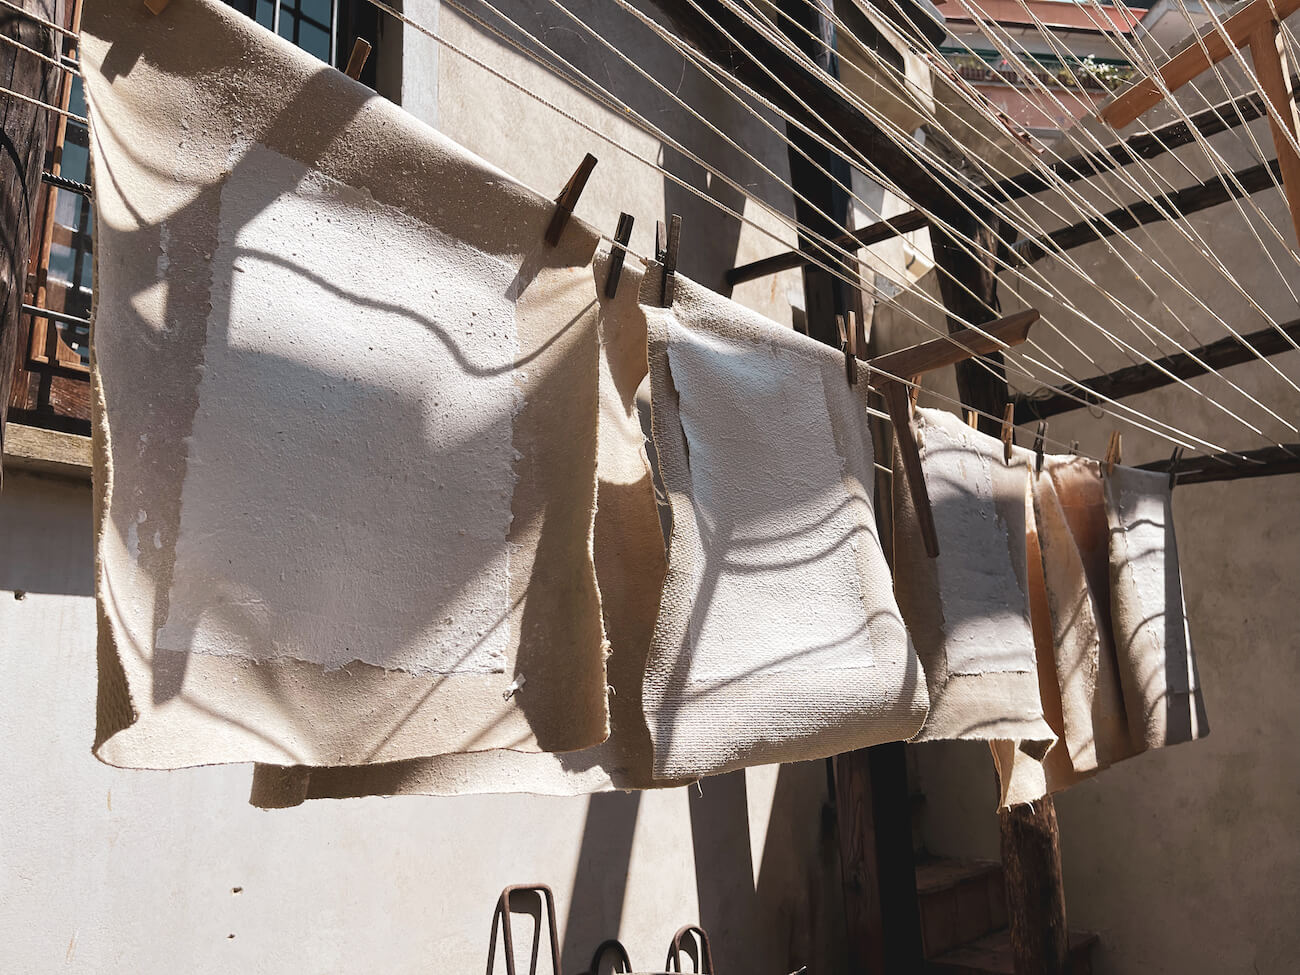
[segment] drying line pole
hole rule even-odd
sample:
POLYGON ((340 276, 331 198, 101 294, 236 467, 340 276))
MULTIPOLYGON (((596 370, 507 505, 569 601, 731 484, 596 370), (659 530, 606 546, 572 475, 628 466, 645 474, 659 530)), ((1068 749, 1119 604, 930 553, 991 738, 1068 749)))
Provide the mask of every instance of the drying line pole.
MULTIPOLYGON (((841 754, 832 761, 846 927, 848 970, 866 975, 919 971, 923 963, 904 744, 896 742, 841 754)), ((796 201, 796 218, 830 239, 842 234, 849 218, 849 195, 798 151, 800 147, 845 185, 852 178, 847 162, 792 127, 789 157, 791 186, 797 193, 814 202, 821 213, 796 201)), ((803 277, 807 334, 816 339, 839 348, 838 316, 863 318, 862 288, 852 287, 816 266, 803 265, 803 277)), ((833 23, 820 6, 828 0, 779 0, 781 9, 793 19, 782 21, 786 35, 832 76, 838 76, 833 23), (795 26, 796 22, 826 43, 816 44, 795 26)), ((818 248, 812 241, 800 239, 800 250, 816 252, 818 248)), ((877 443, 890 444, 889 427, 883 426, 877 443)), ((887 516, 881 530, 888 535, 887 516)))
MULTIPOLYGON (((1016 975, 1064 975, 1068 965, 1068 934, 1057 821, 1052 797, 998 811, 1012 950, 1016 975)), ((998 307, 996 268, 990 258, 994 248, 1006 246, 968 217, 956 226, 973 238, 983 234, 981 260, 961 248, 948 234, 932 226, 931 236, 950 333, 962 329, 962 319, 979 327, 994 317, 989 309, 998 307), (967 281, 974 294, 953 285, 955 281, 967 281)), ((980 367, 976 361, 968 359, 955 365, 961 402, 983 414, 980 421, 985 432, 997 436, 1001 432, 990 418, 1002 415, 1009 401, 1006 379, 980 367)), ((1001 364, 1001 355, 986 357, 1001 364)))

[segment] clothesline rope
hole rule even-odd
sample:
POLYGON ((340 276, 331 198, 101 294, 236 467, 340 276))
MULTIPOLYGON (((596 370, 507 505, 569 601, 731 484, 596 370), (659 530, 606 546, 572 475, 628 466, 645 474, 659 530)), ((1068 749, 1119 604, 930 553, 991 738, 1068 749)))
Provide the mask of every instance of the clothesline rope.
MULTIPOLYGON (((770 236, 771 232, 766 228, 756 225, 720 202, 706 196, 694 187, 684 184, 681 179, 657 164, 630 151, 626 147, 566 112, 552 105, 535 92, 507 77, 467 52, 448 42, 434 31, 403 16, 379 0, 372 0, 376 6, 419 30, 476 65, 483 68, 512 87, 550 107, 563 117, 567 118, 598 137, 637 158, 643 163, 652 167, 672 181, 683 187, 710 205, 718 207, 722 211, 770 236)), ((1113 405, 1140 418, 1121 417, 1141 428, 1166 439, 1173 443, 1180 443, 1179 436, 1211 447, 1210 442, 1193 434, 1187 433, 1161 421, 1155 420, 1121 404, 1107 400, 1113 405), (1175 437, 1155 428, 1151 424, 1161 425, 1174 431, 1175 437)), ((538 60, 539 64, 556 73, 571 83, 573 79, 566 77, 551 64, 538 60)), ((536 56, 525 50, 520 50, 537 61, 536 56)), ((932 331, 938 331, 927 323, 921 323, 932 331)), ((834 269, 827 268, 832 274, 834 269)), ((814 258, 813 263, 818 263, 814 258)), ((1081 405, 1085 405, 1081 399, 1081 405)))

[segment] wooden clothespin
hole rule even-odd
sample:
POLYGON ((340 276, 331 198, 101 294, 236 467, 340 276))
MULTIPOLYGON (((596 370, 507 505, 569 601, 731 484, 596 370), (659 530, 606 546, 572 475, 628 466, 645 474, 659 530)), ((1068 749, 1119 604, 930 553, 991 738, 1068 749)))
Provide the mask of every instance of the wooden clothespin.
POLYGON ((616 296, 618 284, 620 279, 633 226, 634 218, 629 214, 625 212, 620 214, 614 239, 610 254, 610 262, 605 287, 605 294, 607 298, 612 299, 616 296))
POLYGON ((974 410, 967 407, 964 411, 967 425, 973 429, 978 430, 979 426, 979 414, 974 410))
POLYGON ((1185 448, 1181 445, 1175 447, 1172 453, 1169 464, 1169 490, 1172 492, 1176 486, 1179 469, 1179 464, 1185 448))
POLYGON ((663 276, 661 284, 661 307, 670 307, 673 301, 674 277, 677 266, 681 231, 681 217, 674 213, 667 228, 662 221, 656 223, 656 260, 663 266, 663 276))
POLYGON ((596 158, 588 152, 556 199, 556 209, 545 234, 545 240, 548 246, 556 246, 594 167, 598 163, 596 158))
POLYGON ((1079 447, 1080 445, 1078 440, 1072 440, 1069 450, 1069 454, 1077 456, 1079 452, 1079 447))
POLYGON ((1047 421, 1043 420, 1038 422, 1033 448, 1035 456, 1035 472, 1041 474, 1044 463, 1044 452, 1047 421))
POLYGON ((909 403, 910 410, 914 414, 919 402, 919 397, 921 390, 922 375, 915 375, 908 378, 910 384, 908 389, 909 403))
POLYGON ((144 5, 150 12, 156 16, 161 14, 169 4, 171 0, 144 0, 144 5))
POLYGON ((345 71, 346 75, 354 80, 358 80, 372 49, 371 44, 363 38, 357 37, 354 42, 345 71))
POLYGON ((1104 467, 1105 471, 1108 476, 1113 473, 1114 466, 1121 462, 1122 454, 1122 448, 1121 435, 1119 431, 1112 431, 1104 459, 1104 467))
POLYGON ((878 385, 884 397, 891 420, 919 528, 927 555, 933 559, 939 556, 939 547, 932 509, 919 454, 919 448, 914 432, 907 388, 897 380, 885 379, 878 385))
POLYGON ((1010 465, 1015 443, 1014 408, 1013 403, 1008 403, 1004 411, 1001 430, 1001 438, 1004 450, 1004 462, 1010 465))
POLYGON ((839 333, 841 348, 845 357, 845 367, 847 380, 850 385, 858 384, 857 332, 856 314, 850 310, 847 314, 847 324, 845 316, 840 315, 834 316, 839 333))
MULTIPOLYGON (((980 330, 964 329, 950 335, 868 360, 866 364, 876 375, 913 377, 914 384, 925 373, 957 363, 973 355, 980 355, 1025 342, 1030 328, 1040 315, 1031 309, 989 323, 980 330)), ((911 399, 904 384, 884 378, 876 384, 884 396, 892 420, 901 460, 927 554, 936 558, 939 548, 928 491, 925 484, 918 448, 911 422, 911 399)))

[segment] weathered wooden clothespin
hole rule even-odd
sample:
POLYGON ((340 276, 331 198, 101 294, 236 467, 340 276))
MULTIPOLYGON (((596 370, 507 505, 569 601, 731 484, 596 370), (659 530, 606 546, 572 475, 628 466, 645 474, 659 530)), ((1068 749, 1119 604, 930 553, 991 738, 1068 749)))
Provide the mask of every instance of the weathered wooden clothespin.
POLYGON ((911 398, 904 383, 888 377, 912 377, 913 386, 925 373, 963 361, 973 355, 985 354, 1026 341, 1029 329, 1040 315, 1031 309, 989 323, 979 330, 964 329, 950 335, 868 360, 866 364, 874 376, 880 376, 875 385, 884 396, 893 425, 903 467, 927 554, 937 558, 939 548, 930 501, 919 456, 919 449, 911 423, 911 398))
POLYGON ((851 310, 847 315, 847 323, 844 315, 836 315, 835 320, 839 334, 841 350, 845 357, 845 366, 847 382, 851 385, 856 385, 858 381, 856 329, 855 314, 851 310))
POLYGON ((1169 464, 1169 490, 1172 492, 1176 485, 1179 471, 1179 464, 1185 448, 1181 445, 1175 447, 1172 453, 1169 464))
POLYGON ((618 284, 620 279, 633 226, 634 218, 624 211, 619 217, 616 231, 610 253, 610 262, 604 289, 606 297, 612 299, 616 296, 618 284))
POLYGON ((1001 438, 1004 450, 1004 462, 1010 465, 1015 443, 1014 408, 1013 403, 1008 403, 1004 411, 1001 430, 1001 438))
POLYGON ((913 427, 908 390, 901 382, 890 379, 880 381, 879 387, 885 399, 897 442, 900 456, 915 510, 918 526, 927 555, 933 559, 939 556, 939 547, 931 503, 919 455, 919 448, 913 427))
POLYGON ((594 167, 598 163, 596 158, 588 152, 556 199, 556 209, 545 234, 545 242, 552 247, 556 246, 594 167))
POLYGON ((1104 460, 1104 468, 1107 475, 1112 474, 1115 465, 1121 462, 1122 456, 1122 448, 1121 435, 1119 431, 1112 431, 1109 441, 1104 460))
POLYGON ((363 38, 357 37, 354 42, 345 71, 346 75, 354 80, 358 80, 372 49, 371 44, 363 38))
POLYGON ((1035 472, 1041 474, 1044 463, 1044 455, 1045 439, 1047 427, 1047 421, 1043 420, 1038 422, 1033 448, 1035 456, 1035 472))
POLYGON ((858 325, 855 312, 851 310, 847 312, 847 333, 845 346, 846 362, 846 374, 850 385, 856 385, 859 379, 858 366, 858 325))
POLYGON ((673 300, 675 271, 677 266, 681 232, 681 217, 673 213, 667 228, 661 220, 656 226, 656 259, 663 267, 660 302, 662 307, 670 307, 673 300))
POLYGON ((909 403, 910 410, 914 414, 919 402, 919 397, 921 390, 922 375, 909 376, 909 385, 908 389, 909 403))
POLYGON ((166 8, 169 4, 171 0, 144 0, 145 7, 154 15, 160 15, 166 8))
POLYGON ((1069 450, 1069 454, 1077 456, 1079 452, 1079 447, 1080 445, 1078 440, 1072 440, 1069 450))

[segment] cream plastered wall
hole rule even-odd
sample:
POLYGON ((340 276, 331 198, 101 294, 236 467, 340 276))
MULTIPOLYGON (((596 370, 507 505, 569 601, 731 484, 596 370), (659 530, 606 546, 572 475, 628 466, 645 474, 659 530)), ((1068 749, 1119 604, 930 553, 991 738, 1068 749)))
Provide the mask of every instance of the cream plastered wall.
POLYGON ((709 781, 698 789, 566 799, 526 797, 404 798, 312 802, 295 809, 267 812, 247 806, 251 766, 222 766, 167 772, 126 771, 103 766, 91 756, 95 689, 90 486, 8 470, 0 501, 0 659, 7 661, 7 706, 0 710, 0 743, 10 786, 0 797, 0 929, 6 936, 6 972, 174 973, 478 972, 485 966, 492 909, 503 885, 543 881, 554 887, 566 975, 584 971, 594 946, 605 937, 622 936, 640 967, 660 966, 671 934, 683 923, 702 921, 713 936, 716 959, 730 970, 781 975, 806 962, 824 971, 839 934, 834 833, 824 828, 825 776, 821 763, 754 770, 709 781))
MULTIPOLYGON (((669 938, 683 924, 700 921, 710 931, 719 971, 782 975, 806 963, 817 972, 835 971, 843 924, 836 840, 823 763, 755 769, 707 781, 698 789, 566 799, 513 797, 363 799, 309 803, 296 809, 263 813, 246 805, 252 767, 232 766, 169 772, 124 772, 92 758, 95 683, 90 485, 8 470, 0 497, 0 658, 8 662, 8 706, 0 711, 0 746, 11 786, 0 799, 0 930, 6 934, 5 971, 192 973, 479 972, 485 967, 492 909, 503 885, 543 881, 555 888, 565 975, 583 972, 598 941, 621 936, 639 970, 661 968, 669 938)), ((661 176, 412 30, 389 23, 377 39, 381 86, 418 115, 535 188, 554 196, 587 150, 600 159, 577 213, 611 235, 621 209, 635 214, 634 250, 651 252, 654 221, 674 211, 684 216, 681 271, 716 290, 726 267, 789 247, 719 213, 661 176)), ((412 1, 405 12, 702 190, 768 227, 778 224, 697 167, 517 57, 437 2, 412 1)), ((548 39, 623 98, 788 211, 791 202, 772 178, 738 155, 570 26, 548 5, 505 1, 500 9, 551 29, 548 39)), ((785 178, 785 151, 732 103, 604 2, 574 2, 571 7, 785 178)), ((803 292, 797 271, 740 288, 737 298, 787 324, 803 292)))
MULTIPOLYGON (((1300 477, 1292 476, 1178 487, 1174 509, 1190 628, 1211 729, 1208 739, 1138 756, 1056 797, 1069 922, 1100 934, 1095 970, 1104 975, 1148 973, 1293 973, 1300 954, 1300 851, 1300 765, 1294 753, 1300 722, 1295 690, 1300 673, 1300 628, 1295 615, 1300 558, 1293 525, 1300 514, 1300 477)), ((1257 230, 1292 288, 1300 277, 1300 264, 1277 243, 1263 216, 1275 224, 1292 250, 1297 246, 1280 192, 1257 193, 1241 210, 1231 203, 1200 212, 1187 221, 1201 242, 1189 241, 1168 225, 1137 235, 1115 253, 1097 242, 1068 253, 1110 293, 1142 315, 1146 323, 1189 347, 1229 335, 1219 316, 1243 334, 1268 325, 1251 299, 1280 323, 1300 318, 1300 308, 1250 229, 1257 230), (1206 244, 1226 263, 1226 275, 1199 253, 1206 244), (1159 271, 1153 260, 1175 270, 1186 291, 1159 271)), ((1131 407, 1230 449, 1243 450, 1300 437, 1227 385, 1230 379, 1292 424, 1300 422, 1300 393, 1267 365, 1255 362, 1224 369, 1224 380, 1209 375, 1125 400, 1131 407), (1258 436, 1214 403, 1260 428, 1258 436)), ((985 746, 962 742, 915 746, 920 788, 926 796, 923 828, 926 844, 936 854, 998 858, 995 774, 985 746)), ((1099 331, 1101 325, 1152 356, 1152 347, 1115 307, 1055 261, 1034 265, 1085 314, 1072 313, 1036 291, 1026 279, 1005 278, 1000 292, 1006 313, 1031 303, 1050 320, 1033 327, 1039 361, 1054 355, 1074 377, 1084 378, 1131 364, 1099 331), (1096 362, 1071 349, 1068 339, 1078 343, 1096 362)), ((1113 428, 1122 430, 1124 461, 1135 464, 1167 458, 1172 446, 1156 436, 1082 410, 1050 419, 1048 435, 1099 458, 1113 428)), ((875 327, 890 346, 932 335, 895 309, 877 306, 875 327)), ((1190 151, 1157 162, 1158 171, 1177 188, 1211 173, 1205 159, 1190 151)), ((1234 169, 1254 164, 1235 138, 1214 139, 1234 169)), ((1300 352, 1288 352, 1269 361, 1290 380, 1300 382, 1300 352)), ((1019 444, 1032 443, 1033 426, 1020 427, 1019 444)), ((1268 128, 1256 125, 1254 136, 1268 147, 1268 128)), ((933 311, 919 310, 931 326, 943 327, 933 311)), ((934 385, 955 396, 950 376, 934 385)), ((1025 390, 1035 384, 1013 376, 1013 384, 1025 390)))

